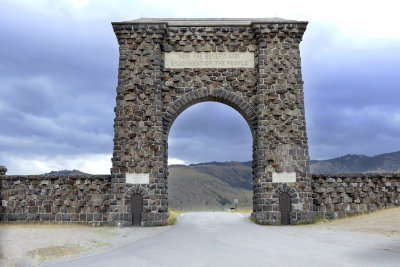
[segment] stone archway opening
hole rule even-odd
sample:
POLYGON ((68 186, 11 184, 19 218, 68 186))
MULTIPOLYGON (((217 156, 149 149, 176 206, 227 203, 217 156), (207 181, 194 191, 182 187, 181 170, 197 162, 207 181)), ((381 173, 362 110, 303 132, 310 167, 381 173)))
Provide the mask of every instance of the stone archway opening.
POLYGON ((172 126, 169 132, 167 147, 168 165, 168 205, 170 209, 190 211, 226 211, 235 206, 234 199, 239 199, 239 208, 248 210, 253 208, 253 171, 252 167, 253 155, 253 138, 251 130, 243 116, 230 106, 214 101, 207 101, 199 103, 195 103, 187 108, 172 122, 172 126), (179 165, 179 163, 186 163, 186 165, 179 165))

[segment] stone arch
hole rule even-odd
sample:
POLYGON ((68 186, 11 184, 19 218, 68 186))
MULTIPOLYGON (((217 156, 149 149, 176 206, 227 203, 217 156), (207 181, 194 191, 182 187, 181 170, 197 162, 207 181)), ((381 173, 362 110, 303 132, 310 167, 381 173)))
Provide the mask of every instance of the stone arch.
POLYGON ((299 195, 296 190, 296 189, 292 187, 285 183, 283 183, 275 189, 273 194, 273 198, 279 199, 281 193, 287 193, 289 194, 291 199, 291 203, 294 204, 299 203, 299 195))
POLYGON ((124 221, 125 219, 124 226, 128 225, 128 226, 132 225, 132 213, 131 206, 132 196, 136 194, 142 195, 143 199, 143 207, 141 219, 142 223, 142 225, 145 224, 147 219, 146 214, 148 208, 149 201, 151 198, 149 193, 147 189, 141 185, 133 185, 127 189, 123 195, 124 209, 124 221))
POLYGON ((166 110, 163 115, 163 133, 167 136, 172 125, 174 121, 184 110, 193 105, 197 103, 208 101, 220 102, 227 105, 231 107, 237 111, 241 114, 248 124, 254 139, 255 135, 257 131, 257 113, 247 100, 231 91, 224 89, 218 88, 214 89, 210 92, 205 88, 201 89, 193 90, 185 94, 174 101, 166 110))
POLYGON ((150 195, 147 189, 144 187, 140 185, 133 185, 133 186, 126 190, 126 191, 123 196, 125 202, 130 201, 131 201, 132 195, 137 194, 139 194, 143 196, 143 201, 148 200, 150 199, 150 195))

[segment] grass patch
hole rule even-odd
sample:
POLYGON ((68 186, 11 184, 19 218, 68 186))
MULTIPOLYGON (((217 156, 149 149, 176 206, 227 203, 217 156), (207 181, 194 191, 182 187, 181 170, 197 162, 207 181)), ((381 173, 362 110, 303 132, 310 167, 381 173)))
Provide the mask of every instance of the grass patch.
POLYGON ((86 224, 75 223, 57 222, 0 222, 0 228, 1 226, 10 227, 29 227, 46 228, 50 227, 54 228, 61 227, 92 227, 92 225, 86 224))
POLYGON ((174 225, 177 221, 177 216, 172 215, 171 214, 167 220, 166 225, 174 225))
MULTIPOLYGON (((295 226, 298 225, 309 225, 313 224, 322 223, 329 221, 328 219, 325 219, 318 215, 311 220, 312 221, 302 222, 291 222, 290 226, 291 225, 295 226)), ((251 216, 248 218, 253 222, 259 225, 278 226, 283 226, 283 224, 281 223, 262 223, 258 221, 255 217, 251 216)), ((332 220, 334 220, 333 218, 332 220)))
POLYGON ((250 215, 249 219, 256 224, 266 226, 282 226, 282 223, 262 223, 258 221, 255 217, 251 216, 250 215))
POLYGON ((51 246, 43 248, 39 248, 34 250, 27 251, 27 255, 40 261, 44 261, 46 260, 53 259, 66 256, 73 255, 83 252, 82 248, 78 245, 74 244, 64 244, 66 245, 58 246, 51 246))
POLYGON ((180 209, 182 210, 172 209, 174 208, 169 208, 168 211, 169 214, 180 214, 185 213, 189 213, 192 211, 187 211, 180 209))
POLYGON ((96 244, 96 248, 99 248, 105 246, 109 246, 112 244, 108 242, 100 242, 96 244))
POLYGON ((162 224, 161 223, 159 224, 147 226, 144 227, 152 227, 167 226, 173 225, 175 224, 177 220, 177 216, 173 215, 170 215, 167 220, 166 223, 162 224))
POLYGON ((236 209, 231 209, 226 212, 228 212, 237 213, 235 212, 240 213, 252 213, 253 211, 253 209, 249 208, 238 208, 237 212, 236 209))
POLYGON ((320 215, 319 214, 314 217, 311 221, 303 222, 294 222, 290 224, 292 225, 310 225, 315 224, 332 223, 332 222, 344 220, 362 216, 365 215, 373 214, 386 211, 386 210, 395 209, 397 208, 400 209, 400 207, 395 206, 393 207, 388 207, 380 209, 361 211, 359 213, 351 214, 345 214, 344 216, 336 218, 324 218, 320 215))
POLYGON ((301 222, 292 222, 291 225, 310 225, 312 224, 323 223, 328 221, 329 220, 325 219, 319 215, 316 215, 311 221, 301 222))
POLYGON ((316 223, 329 223, 333 222, 338 221, 349 219, 366 215, 374 214, 387 211, 387 210, 398 209, 400 210, 400 207, 396 206, 389 206, 389 207, 374 209, 376 210, 371 210, 361 211, 357 213, 353 214, 345 214, 344 216, 336 218, 330 218, 320 219, 315 222, 316 223))

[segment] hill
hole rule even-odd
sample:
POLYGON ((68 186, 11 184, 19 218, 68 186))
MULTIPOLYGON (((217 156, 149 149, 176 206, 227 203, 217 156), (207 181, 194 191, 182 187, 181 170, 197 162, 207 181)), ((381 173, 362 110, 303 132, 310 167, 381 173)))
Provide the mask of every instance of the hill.
POLYGON ((239 162, 233 163, 207 163, 188 166, 182 165, 175 165, 169 166, 169 179, 168 184, 169 204, 169 208, 199 211, 202 210, 216 210, 227 209, 234 206, 233 202, 236 197, 239 201, 239 207, 248 208, 252 207, 252 169, 244 164, 239 162))
POLYGON ((400 151, 396 152, 388 153, 378 155, 370 157, 362 155, 346 155, 341 157, 325 160, 314 160, 310 161, 310 168, 312 173, 355 173, 359 172, 363 173, 368 172, 394 172, 400 169, 400 151))
POLYGON ((42 174, 46 176, 55 175, 91 175, 86 173, 85 173, 78 170, 61 170, 57 171, 52 171, 44 174, 42 174))

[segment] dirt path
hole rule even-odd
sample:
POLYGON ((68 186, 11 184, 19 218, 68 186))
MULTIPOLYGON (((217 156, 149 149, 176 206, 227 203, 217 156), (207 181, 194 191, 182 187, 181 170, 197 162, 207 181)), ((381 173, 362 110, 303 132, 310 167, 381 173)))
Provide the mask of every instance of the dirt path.
POLYGON ((146 238, 160 233, 169 230, 171 226, 157 227, 148 227, 144 228, 134 227, 121 228, 113 227, 95 227, 80 225, 40 224, 0 224, 0 266, 14 266, 39 265, 49 260, 68 257, 75 257, 79 254, 84 253, 89 255, 103 252, 112 248, 122 246, 138 240, 146 238))
POLYGON ((310 227, 321 227, 334 230, 341 230, 353 232, 358 232, 384 236, 400 240, 400 208, 390 208, 392 209, 381 210, 373 212, 368 214, 347 218, 334 220, 316 224, 314 225, 310 225, 310 227))

